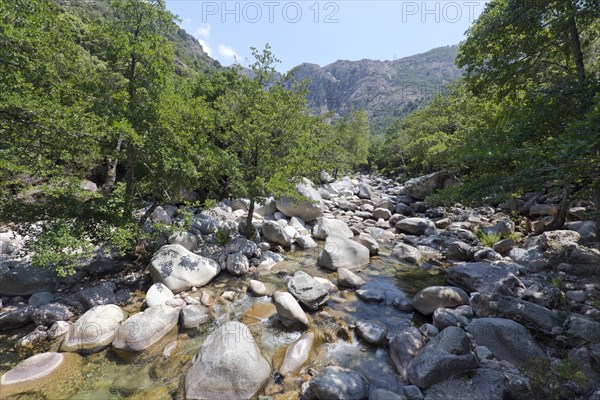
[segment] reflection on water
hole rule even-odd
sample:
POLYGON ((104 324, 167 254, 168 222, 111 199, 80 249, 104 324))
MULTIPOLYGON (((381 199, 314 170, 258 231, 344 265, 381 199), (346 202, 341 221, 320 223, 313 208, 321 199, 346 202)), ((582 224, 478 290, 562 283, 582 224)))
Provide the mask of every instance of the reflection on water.
MULTIPOLYGON (((277 320, 274 307, 268 297, 254 298, 245 293, 247 279, 233 277, 222 273, 209 287, 203 289, 219 300, 214 308, 217 318, 197 329, 174 331, 149 349, 146 353, 130 357, 119 356, 110 347, 101 352, 82 356, 77 373, 69 372, 69 376, 58 377, 56 382, 14 398, 32 399, 55 398, 69 398, 85 400, 127 399, 172 399, 181 397, 181 384, 189 366, 205 338, 226 320, 238 320, 248 325, 263 354, 276 370, 280 366, 287 346, 299 338, 302 332, 285 329, 277 320), (219 299, 224 290, 232 290, 238 293, 233 303, 219 299), (177 345, 168 358, 163 357, 163 347, 174 341, 177 345)), ((339 365, 357 370, 369 379, 373 387, 396 391, 402 386, 388 361, 385 348, 371 348, 358 341, 350 329, 359 320, 374 320, 386 325, 390 337, 415 324, 414 314, 400 311, 392 306, 392 300, 398 296, 411 296, 424 287, 443 283, 440 271, 405 266, 390 257, 390 248, 383 248, 380 255, 371 259, 371 264, 359 271, 367 283, 363 288, 376 290, 386 298, 382 303, 366 303, 356 298, 354 292, 345 290, 335 294, 336 301, 331 300, 321 309, 327 313, 310 313, 311 326, 316 338, 308 365, 318 370, 328 365, 339 365), (345 339, 332 342, 334 338, 345 339)), ((320 249, 287 253, 286 260, 274 266, 270 272, 262 271, 252 276, 277 289, 285 289, 287 278, 299 270, 334 281, 337 276, 334 272, 318 268, 315 263, 320 249)), ((33 325, 22 329, 0 334, 0 374, 6 372, 21 360, 36 353, 59 350, 59 341, 48 342, 37 348, 18 354, 13 347, 14 341, 32 331, 33 325)), ((131 313, 138 312, 143 302, 143 293, 139 293, 124 309, 131 313)))

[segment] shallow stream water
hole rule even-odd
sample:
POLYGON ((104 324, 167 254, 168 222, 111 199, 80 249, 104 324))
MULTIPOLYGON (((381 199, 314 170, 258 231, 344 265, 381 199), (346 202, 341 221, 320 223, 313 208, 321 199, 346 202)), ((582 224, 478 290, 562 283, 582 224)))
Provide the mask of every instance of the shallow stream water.
MULTIPOLYGON (((280 366, 287 346, 300 337, 302 331, 287 330, 277 320, 274 307, 268 297, 256 298, 244 292, 248 277, 237 278, 221 273, 206 289, 217 299, 224 290, 231 290, 239 292, 232 303, 220 299, 214 308, 215 319, 197 329, 173 331, 145 352, 134 356, 118 354, 110 347, 98 353, 79 356, 67 375, 55 378, 51 382, 40 380, 39 385, 25 393, 9 398, 24 399, 60 399, 65 398, 86 400, 133 399, 155 400, 183 398, 182 383, 193 358, 207 336, 226 320, 238 320, 248 325, 265 358, 270 361, 274 372, 280 366), (176 341, 175 350, 166 358, 162 355, 165 345, 176 341)), ((380 322, 388 328, 389 337, 399 333, 409 326, 422 323, 414 313, 400 311, 392 306, 393 299, 400 295, 411 296, 424 287, 444 283, 439 269, 430 270, 402 265, 390 256, 390 249, 384 247, 359 274, 368 282, 362 289, 374 289, 383 294, 386 299, 381 303, 367 303, 356 298, 353 291, 336 292, 323 308, 331 316, 325 322, 317 312, 309 313, 311 330, 315 332, 316 339, 307 366, 319 370, 328 365, 339 365, 357 370, 368 378, 372 387, 397 391, 401 385, 388 360, 386 349, 367 347, 355 338, 351 328, 356 321, 368 319, 380 322)), ((336 274, 315 266, 319 248, 314 250, 285 253, 286 260, 278 264, 270 271, 257 272, 252 278, 260 280, 273 288, 285 289, 285 277, 299 270, 334 281, 336 274)), ((24 358, 43 351, 58 351, 60 339, 20 354, 14 350, 12 343, 32 330, 31 326, 0 335, 0 376, 24 358)), ((124 309, 130 313, 138 312, 144 302, 140 292, 124 309)), ((284 389, 294 390, 287 381, 284 389)))

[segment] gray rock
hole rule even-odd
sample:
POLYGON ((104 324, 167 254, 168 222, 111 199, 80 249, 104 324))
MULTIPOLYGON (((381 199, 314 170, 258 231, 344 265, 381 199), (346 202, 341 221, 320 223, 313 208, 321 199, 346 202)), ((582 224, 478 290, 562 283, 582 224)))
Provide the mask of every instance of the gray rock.
POLYGON ((37 354, 22 361, 16 366, 4 374, 0 380, 0 385, 9 385, 32 381, 41 378, 50 374, 59 368, 64 361, 65 357, 63 354, 52 352, 37 354))
POLYGON ((518 367, 520 367, 529 361, 539 358, 546 358, 545 354, 524 326, 511 320, 499 318, 482 318, 475 319, 467 326, 467 331, 473 335, 474 340, 478 345, 488 347, 498 360, 505 360, 518 367))
POLYGON ((221 270, 220 265, 215 261, 195 254, 179 245, 167 245, 162 247, 154 256, 151 261, 149 270, 154 282, 158 282, 162 283, 175 293, 190 289, 193 287, 201 287, 209 283, 221 270))
POLYGON ((135 352, 145 350, 153 344, 157 342, 176 326, 179 318, 179 310, 166 305, 158 305, 147 309, 144 311, 134 315, 129 318, 119 326, 113 344, 114 349, 135 352))
POLYGON ((589 243, 598 241, 596 225, 596 221, 576 221, 572 222, 565 223, 565 228, 571 230, 575 231, 579 233, 581 237, 581 241, 584 243, 589 243))
POLYGON ((227 256, 227 262, 226 271, 235 276, 239 276, 244 274, 248 272, 250 267, 249 262, 245 255, 242 252, 232 253, 227 256))
POLYGON ((311 310, 318 310, 319 307, 327 302, 328 298, 328 288, 318 282, 310 275, 302 271, 297 271, 292 278, 288 281, 287 286, 289 291, 299 302, 303 304, 311 310))
POLYGON ((579 303, 583 303, 586 301, 587 297, 586 292, 583 290, 570 290, 565 292, 565 295, 568 300, 571 300, 579 303))
POLYGON ((446 173, 439 171, 423 176, 417 177, 405 182, 402 193, 416 199, 423 199, 437 190, 443 188, 447 177, 446 173))
POLYGON ((356 328, 356 332, 359 337, 365 342, 370 345, 376 346, 380 346, 384 344, 387 338, 387 328, 381 324, 375 321, 366 320, 362 320, 355 323, 356 328))
POLYGON ((214 218, 207 214, 199 213, 200 214, 195 214, 192 220, 192 224, 191 228, 192 232, 206 235, 211 234, 217 231, 218 227, 218 223, 214 218))
POLYGON ((189 329, 196 328, 201 325, 209 321, 211 318, 210 314, 208 310, 204 305, 200 304, 193 305, 186 305, 182 307, 180 314, 180 318, 181 324, 184 329, 189 329))
POLYGON ((47 332, 49 340, 53 340, 59 337, 64 335, 71 329, 72 325, 70 322, 62 321, 57 321, 49 328, 47 332))
POLYGON ((326 184, 334 182, 334 180, 326 171, 322 170, 319 174, 319 179, 321 183, 322 184, 326 184))
POLYGON ((506 237, 513 233, 515 228, 514 226, 514 222, 510 221, 503 221, 505 220, 497 222, 494 226, 485 226, 481 227, 481 231, 487 235, 495 235, 502 236, 506 237))
POLYGON ((395 228, 401 233, 409 234, 414 235, 424 235, 429 230, 435 231, 436 228, 434 223, 430 220, 424 218, 412 217, 403 219, 396 223, 395 228))
POLYGON ((308 326, 308 319, 305 313, 294 297, 289 293, 285 292, 275 291, 273 295, 273 301, 276 307, 278 316, 282 324, 287 327, 291 327, 298 325, 304 327, 308 326))
POLYGON ((329 235, 334 235, 346 238, 351 238, 355 235, 353 233, 345 222, 340 220, 322 217, 319 217, 316 224, 313 228, 312 235, 316 238, 325 240, 329 235))
POLYGON ((541 234, 539 238, 540 250, 544 251, 551 250, 556 252, 560 252, 566 247, 570 245, 578 244, 582 238, 578 232, 570 230, 556 230, 554 231, 548 231, 541 234))
POLYGON ((357 242, 340 236, 328 236, 325 242, 324 247, 317 261, 318 265, 327 269, 334 270, 341 268, 353 269, 368 265, 370 253, 368 248, 357 242))
POLYGON ((384 301, 385 297, 383 293, 377 290, 373 289, 360 289, 355 292, 357 297, 362 300, 366 302, 376 303, 380 303, 384 301))
POLYGON ((563 325, 566 335, 573 339, 580 342, 593 343, 600 343, 600 323, 589 318, 578 314, 573 313, 564 321, 563 325))
POLYGON ((559 325, 560 318, 555 312, 539 305, 512 297, 501 296, 497 300, 497 307, 499 311, 499 316, 513 320, 534 328, 541 331, 547 332, 551 332, 554 327, 559 325))
POLYGON ((413 298, 413 307, 425 315, 431 315, 438 307, 456 307, 461 305, 468 304, 469 297, 465 291, 459 288, 450 286, 430 286, 418 292, 413 298))
POLYGON ((423 261, 423 256, 420 250, 417 248, 402 242, 398 242, 394 247, 392 251, 392 256, 402 262, 412 265, 417 265, 423 261))
POLYGON ((194 252, 199 246, 199 241, 197 236, 189 232, 179 232, 175 232, 175 233, 169 237, 168 242, 170 244, 178 244, 182 246, 188 250, 194 252))
POLYGON ((458 378, 451 379, 434 385, 428 389, 425 398, 427 400, 445 400, 449 399, 472 400, 503 400, 510 397, 511 393, 507 377, 500 371, 484 368, 473 370, 472 376, 468 379, 458 378))
POLYGON ((514 248, 509 251, 508 257, 515 262, 525 267, 530 272, 541 272, 548 263, 546 256, 536 247, 528 249, 518 248, 514 248))
POLYGON ((354 239, 369 249, 370 256, 373 256, 378 254, 379 250, 379 245, 376 240, 369 235, 365 233, 361 233, 354 239))
POLYGON ((244 256, 248 258, 252 258, 253 256, 257 254, 258 248, 257 244, 252 241, 242 237, 236 237, 229 241, 225 249, 226 253, 233 253, 242 252, 244 256))
POLYGON ((372 215, 375 220, 382 219, 386 221, 390 219, 392 215, 390 211, 386 208, 377 208, 373 211, 372 215))
POLYGON ((369 381, 362 375, 354 370, 335 366, 330 366, 325 368, 312 379, 310 387, 318 400, 367 400, 369 393, 369 381))
POLYGON ((427 388, 437 383, 439 383, 453 376, 461 374, 466 371, 477 367, 477 360, 475 356, 472 352, 470 342, 465 332, 461 329, 457 327, 448 327, 442 331, 427 343, 409 364, 407 372, 409 380, 412 384, 419 386, 421 388, 427 388))
POLYGON ((409 217, 413 215, 414 211, 410 206, 401 202, 400 202, 396 204, 394 211, 395 214, 398 214, 409 217))
POLYGON ((91 287, 81 290, 77 293, 76 298, 87 310, 97 305, 116 304, 116 297, 113 291, 105 286, 97 286, 95 287, 91 287))
POLYGON ((373 193, 371 187, 367 184, 362 182, 359 184, 358 191, 358 197, 362 199, 372 199, 373 197, 373 193))
POLYGON ((469 292, 478 292, 484 295, 492 298, 499 295, 517 296, 523 292, 525 287, 521 281, 513 274, 506 269, 491 262, 484 261, 475 263, 457 263, 446 271, 446 281, 451 284, 462 288, 469 292))
POLYGON ((407 371, 409 364, 425 343, 424 339, 420 331, 416 328, 411 326, 392 338, 389 343, 389 348, 388 352, 390 360, 402 379, 406 381, 407 379, 407 371))
POLYGON ((278 372, 283 376, 297 372, 308 359, 314 340, 314 333, 310 332, 306 332, 296 341, 288 346, 281 366, 278 372))
POLYGON ((419 327, 419 330, 422 334, 424 336, 429 339, 430 339, 436 336, 441 331, 436 326, 428 323, 425 323, 419 327))
POLYGON ((21 264, 13 267, 10 270, 0 273, 0 295, 11 296, 28 296, 40 292, 53 292, 58 281, 58 277, 54 270, 35 267, 21 264))
POLYGON ((406 400, 406 397, 389 391, 384 389, 377 389, 373 391, 372 391, 370 395, 369 396, 369 400, 406 400))
POLYGON ((447 255, 448 259, 460 261, 471 261, 474 259, 475 249, 471 246, 464 242, 460 241, 457 241, 450 244, 447 249, 447 255))
POLYGON ((93 352, 98 351, 111 344, 114 338, 120 323, 126 319, 128 315, 119 307, 113 304, 96 306, 87 311, 70 328, 61 346, 61 351, 74 352, 80 351, 89 352, 93 352))
POLYGON ((48 292, 40 292, 35 294, 34 294, 29 298, 28 303, 33 306, 38 307, 51 303, 54 301, 54 297, 52 293, 48 292))
POLYGON ((463 327, 469 324, 469 320, 459 312, 455 310, 441 307, 435 310, 432 317, 433 325, 441 331, 450 326, 463 327))
POLYGON ((249 287, 252 294, 259 297, 264 296, 270 295, 270 291, 267 288, 264 283, 256 280, 250 280, 249 283, 249 287))
POLYGON ((296 238, 296 243, 303 249, 308 249, 317 247, 317 243, 308 235, 303 235, 296 238))
POLYGON ((414 310, 414 307, 411 299, 403 295, 397 297, 393 299, 392 305, 397 309, 404 312, 410 312, 414 310))
POLYGON ((75 316, 69 309, 66 305, 59 303, 51 303, 43 306, 39 308, 33 313, 32 318, 33 322, 37 325, 43 325, 49 327, 53 324, 58 321, 67 321, 75 316))
POLYGON ((263 234, 266 240, 272 243, 278 244, 285 247, 290 247, 293 242, 293 238, 287 233, 283 227, 272 221, 267 221, 263 223, 262 228, 263 234))
POLYGON ((227 322, 209 336, 203 343, 195 360, 185 377, 185 398, 190 400, 197 399, 207 400, 236 399, 251 399, 265 383, 271 375, 270 365, 262 355, 250 331, 245 325, 238 322, 227 322))
POLYGON ((345 268, 338 268, 337 273, 337 277, 338 285, 351 288, 357 288, 367 283, 363 279, 351 271, 345 268))
POLYGON ((566 260, 568 263, 575 264, 586 264, 597 267, 600 266, 600 250, 589 248, 582 246, 574 246, 569 249, 566 260))
POLYGON ((148 307, 153 307, 159 305, 166 304, 167 301, 174 299, 174 295, 169 288, 161 283, 154 283, 149 289, 146 294, 145 301, 148 307))
POLYGON ((24 307, 1 314, 0 315, 0 331, 15 329, 23 326, 29 324, 32 320, 33 315, 36 310, 36 306, 26 306, 24 307))
POLYGON ((424 397, 419 387, 414 385, 408 385, 403 388, 404 395, 406 396, 407 400, 423 400, 424 397))
POLYGON ((508 252, 516 246, 515 240, 511 239, 505 239, 497 242, 492 246, 493 250, 497 252, 498 253, 503 254, 508 252))
POLYGON ((296 184, 296 192, 307 199, 299 202, 291 198, 283 197, 277 200, 277 209, 289 218, 295 216, 301 218, 305 221, 311 221, 321 216, 323 211, 322 199, 318 191, 313 186, 312 182, 304 177, 302 181, 296 184))

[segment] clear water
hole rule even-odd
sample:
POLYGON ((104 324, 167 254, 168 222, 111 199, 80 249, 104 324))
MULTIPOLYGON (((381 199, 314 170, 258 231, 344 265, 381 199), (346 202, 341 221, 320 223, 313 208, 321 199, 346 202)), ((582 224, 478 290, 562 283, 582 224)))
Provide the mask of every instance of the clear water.
MULTIPOLYGON (((101 352, 82 356, 76 368, 70 370, 69 376, 54 378, 52 382, 43 382, 22 394, 9 397, 17 399, 55 399, 66 398, 86 400, 126 399, 170 399, 183 398, 182 382, 191 362, 207 335, 226 320, 238 320, 249 326, 264 356, 271 361, 274 370, 280 366, 286 347, 301 335, 301 331, 290 331, 282 327, 274 316, 274 307, 268 298, 254 298, 244 292, 246 280, 222 274, 207 289, 216 300, 224 290, 232 290, 240 292, 234 302, 219 301, 215 307, 216 319, 198 329, 173 331, 146 352, 130 357, 119 356, 110 347, 101 352), (164 345, 174 341, 178 344, 168 359, 162 356, 164 345)), ((371 258, 371 264, 362 270, 362 275, 368 283, 362 288, 376 289, 385 295, 385 302, 378 304, 366 303, 356 298, 352 291, 344 291, 333 294, 337 301, 330 300, 322 309, 330 315, 324 317, 310 312, 311 328, 316 334, 316 340, 307 366, 318 370, 328 365, 338 365, 359 370, 370 380, 372 387, 396 390, 403 385, 396 376, 388 360, 385 348, 376 349, 365 346, 353 336, 351 327, 356 321, 366 319, 379 321, 387 327, 390 335, 397 334, 411 325, 422 322, 412 313, 401 312, 392 306, 392 299, 401 294, 411 296, 424 287, 443 283, 440 271, 405 266, 390 257, 390 248, 382 248, 380 256, 371 258)), ((286 253, 286 261, 276 265, 270 272, 260 272, 254 277, 275 288, 285 288, 285 277, 299 270, 335 281, 335 273, 318 268, 315 263, 320 248, 309 251, 286 253)), ((57 351, 61 342, 55 341, 19 354, 13 349, 13 343, 33 329, 29 327, 0 335, 0 375, 28 356, 45 351, 57 351)), ((138 296, 125 309, 129 312, 136 312, 143 301, 138 296)), ((295 385, 286 382, 285 387, 289 395, 280 398, 294 398, 295 385)))

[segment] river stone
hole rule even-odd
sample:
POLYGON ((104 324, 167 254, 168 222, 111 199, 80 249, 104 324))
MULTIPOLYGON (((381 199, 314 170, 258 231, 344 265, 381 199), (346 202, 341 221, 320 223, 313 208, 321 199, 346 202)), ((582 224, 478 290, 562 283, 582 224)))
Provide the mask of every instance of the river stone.
POLYGON ((221 267, 216 261, 194 254, 180 245, 165 245, 155 254, 151 261, 149 270, 153 280, 161 283, 168 287, 172 292, 176 293, 196 287, 201 287, 207 284, 221 271, 221 267))
POLYGON ((359 268, 368 264, 370 255, 369 249, 363 245, 355 241, 339 236, 329 236, 326 240, 322 251, 317 261, 318 265, 326 269, 335 270, 342 268, 352 269, 359 268))
POLYGON ((444 187, 444 183, 447 177, 446 173, 439 171, 430 174, 410 179, 404 183, 404 186, 402 190, 402 194, 407 195, 413 198, 422 200, 430 194, 431 194, 435 191, 444 187))
POLYGON ((594 242, 598 240, 597 234, 596 221, 574 221, 572 222, 567 222, 565 225, 565 229, 571 230, 575 231, 579 233, 581 237, 581 241, 585 243, 594 242))
POLYGON ((168 244, 178 244, 182 246, 188 250, 194 252, 199 246, 199 241, 196 235, 190 232, 184 231, 184 232, 180 231, 176 232, 168 238, 168 244))
POLYGON ((116 302, 116 297, 113 291, 108 288, 104 286, 98 286, 86 288, 78 292, 76 296, 77 300, 87 309, 100 305, 115 304, 116 302))
POLYGON ((296 184, 296 192, 307 199, 299 202, 297 200, 287 197, 283 197, 277 200, 276 205, 278 210, 288 217, 296 216, 301 218, 305 221, 311 221, 321 216, 323 212, 322 198, 317 190, 313 186, 312 182, 306 178, 302 178, 302 181, 296 184))
POLYGON ((318 247, 317 243, 313 240, 311 236, 307 235, 301 235, 303 236, 298 236, 295 240, 299 247, 303 249, 307 249, 314 248, 318 247))
POLYGON ((113 347, 119 350, 132 351, 142 351, 158 341, 170 331, 177 324, 179 316, 179 310, 166 305, 158 305, 147 309, 130 317, 119 326, 113 343, 113 347))
POLYGON ((375 220, 377 220, 382 219, 386 221, 390 219, 392 215, 389 209, 385 208, 377 208, 373 211, 372 215, 375 220))
POLYGON ((310 275, 302 271, 297 271, 292 278, 288 281, 287 286, 290 293, 301 303, 310 309, 314 311, 318 310, 319 307, 327 302, 328 298, 328 288, 318 282, 310 275))
POLYGON ((573 313, 565 320, 563 325, 566 335, 578 341, 582 341, 592 343, 600 343, 600 322, 595 321, 585 316, 573 313))
POLYGON ((250 292, 255 296, 259 297, 264 296, 270 295, 270 291, 269 291, 264 283, 256 280, 250 280, 249 283, 250 292))
POLYGON ((9 270, 0 273, 0 296, 28 296, 40 292, 51 292, 55 289, 58 278, 56 272, 50 269, 44 269, 27 265, 17 265, 9 270))
POLYGON ((58 321, 67 321, 75 316, 69 309, 66 305, 59 303, 51 303, 43 306, 39 308, 33 313, 32 318, 33 322, 37 325, 44 325, 49 327, 53 324, 58 321))
POLYGON ((469 297, 465 291, 459 288, 450 286, 432 286, 424 289, 417 293, 413 298, 413 307, 425 315, 431 315, 438 307, 455 307, 469 303, 469 297))
POLYGON ((278 372, 283 376, 292 373, 292 374, 299 370, 302 365, 307 361, 314 341, 314 333, 310 332, 306 332, 296 341, 288 346, 281 366, 278 372))
POLYGON ((238 322, 228 322, 207 337, 201 347, 197 356, 185 378, 185 396, 187 400, 201 399, 205 400, 240 399, 251 399, 265 383, 271 375, 270 365, 262 355, 250 331, 247 326, 238 322))
POLYGON ((406 400, 406 397, 389 391, 384 389, 377 389, 373 391, 372 391, 370 395, 369 396, 369 400, 406 400))
POLYGON ((507 377, 500 371, 484 368, 478 368, 472 372, 471 378, 456 377, 434 385, 427 390, 425 400, 446 400, 450 399, 471 400, 503 400, 509 398, 513 398, 510 391, 507 377))
POLYGON ((148 307, 151 307, 164 304, 168 301, 176 298, 170 289, 161 283, 156 283, 151 286, 146 294, 145 301, 148 307))
POLYGON ((106 346, 110 345, 114 338, 120 323, 126 319, 128 315, 118 306, 113 304, 96 306, 87 311, 70 328, 61 346, 61 351, 75 352, 78 351, 92 352, 100 350, 106 346))
POLYGON ((237 253, 232 253, 227 256, 227 266, 226 268, 229 273, 235 276, 239 276, 244 274, 248 272, 250 267, 248 258, 241 252, 235 252, 237 253))
POLYGON ((379 250, 379 245, 375 239, 369 235, 365 233, 361 233, 354 239, 369 249, 370 256, 373 256, 378 254, 379 250))
POLYGON ((0 381, 0 385, 10 385, 35 380, 48 375, 59 368, 64 361, 64 357, 62 354, 54 352, 48 352, 35 355, 24 360, 3 375, 0 381))
POLYGON ((285 247, 290 247, 293 242, 293 238, 286 232, 284 228, 279 225, 275 222, 271 221, 265 221, 262 226, 262 231, 265 239, 272 243, 278 244, 285 247))
POLYGON ((413 265, 417 265, 423 260, 423 256, 420 250, 417 248, 402 242, 398 242, 392 250, 392 256, 397 259, 405 263, 413 265))
POLYGON ((218 224, 216 220, 212 217, 206 214, 200 213, 193 216, 191 230, 196 233, 204 234, 205 235, 210 234, 216 232, 218 228, 218 224))
POLYGON ((388 355, 393 365, 403 380, 407 380, 407 369, 410 362, 424 345, 425 344, 424 339, 420 331, 415 327, 411 326, 391 339, 389 345, 388 355))
POLYGON ((258 247, 256 243, 252 241, 242 237, 236 237, 229 242, 224 250, 228 253, 233 253, 242 252, 244 256, 248 258, 252 258, 257 253, 258 247))
POLYGON ((33 314, 36 310, 36 306, 26 306, 21 308, 1 314, 0 315, 0 331, 15 329, 26 325, 32 321, 33 314))
POLYGON ((330 366, 325 368, 312 379, 310 386, 313 392, 318 400, 358 400, 367 399, 369 394, 369 381, 361 374, 353 370, 336 366, 330 366))
POLYGON ((472 353, 470 342, 465 332, 461 329, 457 327, 448 327, 433 338, 424 346, 410 363, 408 367, 407 374, 410 382, 422 388, 427 388, 435 384, 443 381, 453 376, 461 374, 466 371, 477 367, 477 361, 476 356, 472 353))
POLYGON ((483 261, 474 263, 457 263, 446 271, 446 276, 445 278, 447 282, 462 288, 469 292, 478 292, 485 296, 493 298, 499 295, 504 295, 516 297, 524 291, 525 287, 521 281, 512 273, 506 269, 492 262, 483 261))
POLYGON ((380 346, 384 344, 386 340, 387 336, 387 328, 381 324, 375 321, 364 320, 356 322, 356 332, 359 337, 365 342, 370 345, 376 346, 380 346))
POLYGON ((351 238, 355 235, 353 233, 345 222, 340 220, 330 218, 321 217, 317 219, 317 224, 313 227, 312 234, 314 238, 326 240, 328 236, 333 235, 340 236, 346 238, 351 238))
POLYGON ((396 223, 395 228, 401 233, 409 234, 414 235, 424 235, 427 230, 435 230, 436 228, 434 223, 430 220, 424 218, 412 217, 403 219, 396 223))
POLYGON ((70 322, 64 321, 57 321, 49 328, 47 332, 48 336, 48 339, 53 340, 59 337, 64 335, 70 330, 72 325, 70 322))
POLYGON ((346 268, 338 268, 337 273, 337 280, 339 285, 342 286, 352 288, 357 288, 367 283, 363 279, 348 269, 346 268))
POLYGON ((412 300, 405 295, 403 293, 402 295, 395 297, 392 302, 392 305, 397 309, 404 312, 410 312, 414 310, 414 307, 412 303, 412 300))
POLYGON ((382 303, 385 299, 385 295, 381 291, 374 289, 360 289, 355 292, 357 297, 362 300, 369 303, 382 303))
POLYGON ((282 324, 287 327, 291 327, 297 324, 299 324, 305 327, 308 326, 308 319, 305 313, 294 297, 290 293, 286 292, 275 291, 273 295, 273 301, 276 307, 277 313, 282 324))
POLYGON ((28 303, 33 306, 38 307, 51 303, 54 301, 54 297, 52 293, 48 292, 39 292, 34 294, 29 298, 28 303))
POLYGON ((450 326, 464 327, 469 324, 469 319, 464 316, 460 311, 453 309, 441 307, 435 310, 432 317, 432 322, 435 327, 440 331, 450 326))
POLYGON ((210 314, 208 310, 204 305, 200 304, 195 304, 193 305, 186 305, 182 307, 180 314, 180 320, 183 328, 187 329, 196 328, 201 325, 209 321, 211 318, 210 314))
POLYGON ((497 300, 496 304, 499 311, 499 316, 519 322, 523 323, 529 326, 545 332, 551 332, 554 327, 559 325, 560 319, 557 313, 539 305, 523 300, 512 297, 500 296, 497 300))
POLYGON ((467 327, 467 331, 473 335, 474 340, 478 345, 487 347, 495 356, 498 360, 505 360, 519 368, 529 361, 539 358, 546 358, 545 354, 524 326, 511 320, 499 318, 482 318, 474 319, 467 327))

